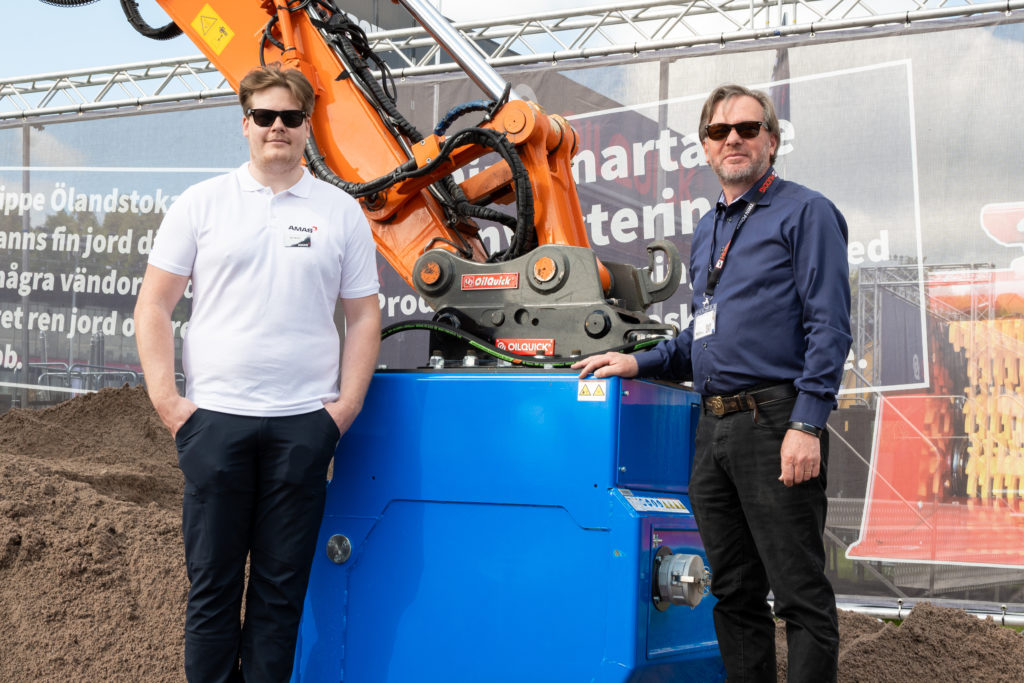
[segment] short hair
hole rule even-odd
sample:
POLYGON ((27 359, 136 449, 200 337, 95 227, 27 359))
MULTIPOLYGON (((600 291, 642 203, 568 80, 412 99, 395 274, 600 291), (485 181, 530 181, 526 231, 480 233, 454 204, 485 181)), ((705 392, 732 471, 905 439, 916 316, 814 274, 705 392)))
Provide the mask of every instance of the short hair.
POLYGON ((719 103, 740 96, 747 96, 755 99, 761 104, 763 111, 762 121, 767 129, 769 134, 775 138, 777 144, 776 153, 772 154, 769 161, 774 164, 780 138, 780 125, 771 99, 764 91, 753 90, 737 84, 726 84, 718 87, 709 95, 702 108, 698 133, 700 141, 703 143, 707 137, 706 129, 715 110, 719 103))
POLYGON ((250 109, 253 94, 271 87, 282 87, 288 89, 303 111, 308 115, 312 114, 315 98, 314 89, 304 74, 296 69, 284 69, 279 61, 251 70, 242 79, 239 85, 238 98, 244 113, 250 109))

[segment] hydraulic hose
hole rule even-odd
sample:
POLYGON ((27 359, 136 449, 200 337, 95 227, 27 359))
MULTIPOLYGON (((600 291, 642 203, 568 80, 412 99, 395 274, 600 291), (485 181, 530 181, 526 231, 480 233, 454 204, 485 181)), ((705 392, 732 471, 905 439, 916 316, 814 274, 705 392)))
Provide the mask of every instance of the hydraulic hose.
MULTIPOLYGON (((312 138, 307 142, 306 155, 311 171, 318 177, 337 186, 356 197, 363 197, 382 191, 404 179, 428 173, 446 160, 454 149, 466 144, 477 144, 495 150, 508 164, 512 171, 518 214, 509 248, 492 257, 491 261, 505 261, 518 257, 536 246, 536 236, 533 220, 533 206, 532 191, 527 173, 512 144, 501 134, 490 129, 468 128, 457 132, 444 141, 436 158, 422 167, 415 167, 415 162, 407 162, 387 175, 362 183, 354 183, 341 179, 329 169, 312 138)), ((484 207, 478 207, 481 217, 492 218, 484 207)), ((465 209, 469 204, 463 200, 461 208, 465 209)), ((504 214, 500 222, 507 223, 504 214)))
MULTIPOLYGON (((392 131, 414 143, 423 139, 423 135, 404 116, 395 104, 394 87, 387 64, 372 51, 364 31, 330 0, 320 0, 317 4, 332 12, 327 21, 314 19, 313 24, 331 36, 331 41, 350 70, 338 76, 356 78, 372 104, 392 131), (371 61, 381 72, 381 83, 375 79, 366 61, 371 61)), ((537 245, 533 216, 532 190, 529 177, 513 145, 502 136, 483 129, 471 128, 480 132, 473 141, 494 150, 511 168, 518 215, 514 218, 492 208, 476 206, 468 202, 461 190, 450 176, 445 176, 433 186, 439 189, 439 197, 453 223, 469 218, 488 220, 513 228, 513 236, 509 248, 490 256, 489 262, 514 259, 537 245)), ((447 140, 434 164, 410 173, 405 171, 404 165, 383 178, 358 184, 346 182, 334 174, 324 162, 315 143, 307 145, 307 160, 314 175, 346 190, 355 196, 365 196, 384 189, 404 177, 414 176, 433 168, 450 154, 455 145, 449 144, 454 137, 465 141, 462 130, 447 140)), ((470 111, 494 109, 502 102, 475 101, 453 109, 441 124, 443 132, 458 117, 470 111)), ((273 42, 268 25, 263 40, 273 42)), ((465 246, 459 250, 469 257, 472 252, 465 246)))
MULTIPOLYGON (((399 333, 413 331, 427 331, 444 334, 453 337, 486 354, 519 367, 550 368, 565 368, 582 359, 582 356, 575 357, 552 356, 535 358, 510 354, 478 337, 458 328, 433 321, 419 320, 411 320, 393 324, 383 329, 381 333, 382 340, 399 333)), ((597 353, 611 352, 632 353, 646 349, 663 341, 665 337, 659 337, 605 349, 597 353)))
POLYGON ((167 40, 178 36, 182 34, 182 30, 172 21, 161 27, 152 27, 142 18, 138 8, 138 3, 133 0, 121 0, 122 9, 128 21, 135 30, 146 37, 156 40, 167 40))

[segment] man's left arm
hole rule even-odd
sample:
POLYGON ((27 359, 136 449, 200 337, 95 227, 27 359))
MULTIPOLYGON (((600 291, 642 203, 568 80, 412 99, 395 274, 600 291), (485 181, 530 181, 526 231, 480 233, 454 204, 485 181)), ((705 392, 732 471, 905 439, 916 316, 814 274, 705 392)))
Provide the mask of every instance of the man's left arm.
POLYGON ((850 291, 847 252, 847 226, 845 220, 832 203, 823 197, 817 197, 805 205, 797 228, 793 234, 793 255, 795 284, 803 305, 803 321, 806 345, 803 374, 795 381, 798 397, 790 418, 793 426, 787 432, 782 445, 780 481, 789 486, 817 477, 820 472, 820 433, 826 428, 828 416, 834 407, 852 337, 850 331, 850 291))
POLYGON ((325 408, 335 420, 341 434, 345 433, 360 411, 376 366, 380 343, 381 318, 377 294, 364 297, 341 299, 345 320, 345 337, 341 360, 339 397, 336 401, 325 404, 325 408))

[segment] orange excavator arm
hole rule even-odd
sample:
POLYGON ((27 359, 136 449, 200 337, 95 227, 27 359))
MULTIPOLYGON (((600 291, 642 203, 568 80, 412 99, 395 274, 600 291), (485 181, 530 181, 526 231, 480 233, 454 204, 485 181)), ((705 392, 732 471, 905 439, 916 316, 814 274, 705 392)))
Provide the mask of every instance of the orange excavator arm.
POLYGON ((315 87, 316 100, 306 158, 312 173, 343 188, 361 201, 381 254, 437 311, 436 319, 498 345, 501 340, 537 339, 546 343, 527 345, 532 355, 555 356, 577 355, 674 334, 674 329, 646 318, 643 311, 650 303, 668 298, 679 283, 681 268, 675 247, 666 241, 649 247, 650 269, 599 262, 590 247, 570 164, 577 149, 577 136, 565 118, 544 113, 537 104, 519 99, 503 80, 425 0, 399 0, 491 98, 484 104, 471 103, 453 110, 431 135, 422 135, 404 118, 389 94, 371 73, 375 59, 360 28, 345 12, 341 0, 157 0, 176 24, 217 67, 235 90, 244 74, 261 64, 276 62, 301 70, 315 87), (479 221, 500 223, 512 230, 508 249, 489 255, 479 235, 479 221), (458 185, 451 177, 454 171, 492 152, 500 161, 458 185), (448 127, 466 111, 484 111, 484 123, 448 133, 448 127), (668 256, 668 277, 656 281, 650 274, 658 251, 668 256), (513 203, 515 216, 492 208, 493 203, 513 203))

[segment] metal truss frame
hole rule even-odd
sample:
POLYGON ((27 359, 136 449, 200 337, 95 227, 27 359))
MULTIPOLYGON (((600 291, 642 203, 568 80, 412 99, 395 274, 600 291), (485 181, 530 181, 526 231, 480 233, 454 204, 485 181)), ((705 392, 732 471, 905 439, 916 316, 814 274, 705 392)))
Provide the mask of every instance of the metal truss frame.
MULTIPOLYGON (((627 0, 614 4, 454 24, 489 63, 497 68, 701 47, 739 50, 782 38, 796 39, 843 31, 848 38, 851 32, 888 27, 900 30, 937 28, 937 21, 975 20, 993 22, 1024 9, 1024 0, 977 2, 973 0, 691 0, 683 3, 654 0, 627 0)), ((0 79, 0 129, 23 125, 27 120, 76 118, 86 115, 186 103, 222 104, 234 94, 208 58, 196 55, 182 58, 0 79)), ((422 27, 385 31, 367 31, 371 45, 388 63, 397 78, 459 71, 422 27)))

